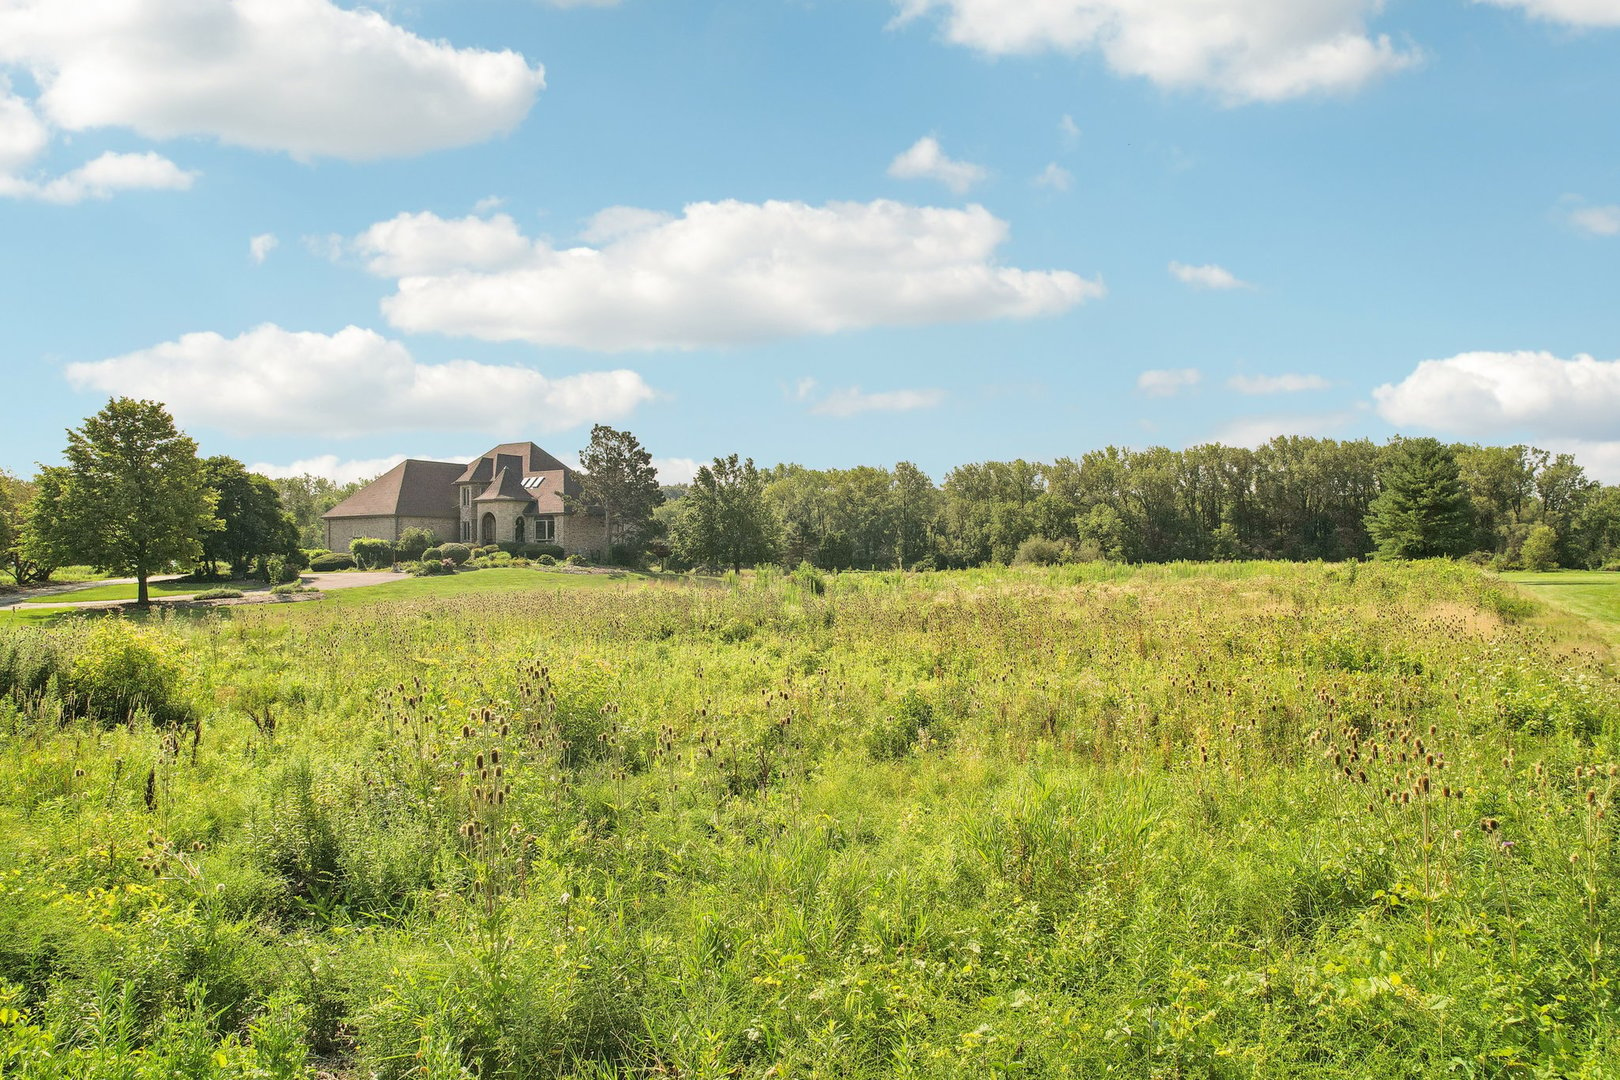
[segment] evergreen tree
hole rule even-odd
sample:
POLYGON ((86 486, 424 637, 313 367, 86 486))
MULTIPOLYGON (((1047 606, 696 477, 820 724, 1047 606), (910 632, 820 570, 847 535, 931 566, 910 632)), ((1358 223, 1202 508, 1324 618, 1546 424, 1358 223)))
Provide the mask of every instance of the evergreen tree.
POLYGON ((44 531, 35 542, 103 570, 137 577, 139 606, 149 606, 147 578, 175 562, 193 563, 201 553, 201 537, 220 526, 213 513, 216 496, 208 487, 194 441, 177 430, 168 412, 158 403, 117 397, 79 429, 68 431, 67 466, 52 478, 60 481, 51 514, 41 515, 44 531))
POLYGON ((1452 450, 1431 438, 1410 438, 1392 442, 1382 474, 1380 492, 1367 507, 1366 526, 1381 558, 1419 558, 1459 555, 1469 550, 1473 530, 1470 499, 1461 482, 1458 464, 1452 450))
POLYGON ((655 511, 664 501, 651 455, 631 433, 598 424, 593 427, 589 444, 580 454, 584 503, 603 509, 608 544, 632 542, 645 531, 655 511))
POLYGON ((764 495, 765 479, 750 459, 740 463, 737 454, 700 467, 686 495, 679 502, 673 537, 675 551, 686 561, 697 565, 730 566, 733 570, 774 559, 777 547, 777 524, 764 495))

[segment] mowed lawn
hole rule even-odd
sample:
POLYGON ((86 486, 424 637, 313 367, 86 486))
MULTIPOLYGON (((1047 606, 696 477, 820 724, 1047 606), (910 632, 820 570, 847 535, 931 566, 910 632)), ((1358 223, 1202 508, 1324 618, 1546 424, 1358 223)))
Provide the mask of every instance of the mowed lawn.
MULTIPOLYGON (((32 604, 52 604, 133 600, 137 598, 138 588, 134 583, 94 586, 87 588, 32 597, 22 602, 32 604)), ((213 588, 225 588, 250 589, 256 587, 256 583, 200 583, 192 581, 148 582, 149 597, 188 595, 213 588)))
POLYGON ((380 600, 410 599, 455 596, 495 592, 528 592, 547 590, 603 588, 653 579, 648 575, 631 571, 588 574, 518 567, 471 571, 450 575, 403 579, 378 585, 329 592, 327 601, 343 605, 365 604, 380 600))
POLYGON ((1555 571, 1543 573, 1519 572, 1502 574, 1504 579, 1526 588, 1528 592, 1552 605, 1600 624, 1612 635, 1620 635, 1620 574, 1600 571, 1555 571))

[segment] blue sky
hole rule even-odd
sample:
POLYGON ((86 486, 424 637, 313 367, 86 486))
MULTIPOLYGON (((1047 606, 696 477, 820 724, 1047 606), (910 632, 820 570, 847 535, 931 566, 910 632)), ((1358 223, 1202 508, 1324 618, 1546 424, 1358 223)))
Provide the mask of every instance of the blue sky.
POLYGON ((419 0, 367 8, 323 0, 0 0, 0 355, 13 404, 0 431, 0 466, 21 474, 58 459, 67 429, 117 394, 163 399, 206 451, 277 471, 306 468, 344 479, 375 473, 399 455, 463 458, 517 437, 571 456, 597 420, 633 430, 678 481, 696 461, 727 453, 827 467, 912 460, 937 477, 964 461, 1073 455, 1109 444, 1256 443, 1278 433, 1384 438, 1396 432, 1571 450, 1595 477, 1620 480, 1620 0, 713 0, 573 0, 419 0))

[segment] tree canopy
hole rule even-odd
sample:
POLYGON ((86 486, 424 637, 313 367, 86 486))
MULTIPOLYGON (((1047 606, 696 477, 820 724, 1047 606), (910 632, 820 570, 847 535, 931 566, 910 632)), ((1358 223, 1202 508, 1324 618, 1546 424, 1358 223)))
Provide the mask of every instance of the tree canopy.
POLYGON ((194 441, 177 430, 171 417, 160 403, 120 397, 67 433, 66 468, 41 474, 46 478, 35 498, 46 497, 48 505, 38 506, 36 543, 103 570, 137 577, 139 605, 148 606, 147 577, 175 562, 194 562, 202 552, 202 538, 220 527, 213 513, 216 497, 209 487, 194 441))
POLYGON ((248 472, 242 462, 227 456, 214 456, 201 461, 204 481, 215 496, 219 527, 202 536, 202 563, 211 575, 217 575, 220 562, 243 573, 257 557, 289 554, 297 547, 299 538, 297 526, 282 509, 276 485, 268 478, 248 472))
POLYGON ((608 544, 632 543, 644 533, 656 510, 664 501, 651 455, 631 433, 598 424, 593 426, 589 445, 580 453, 581 483, 585 505, 602 508, 608 544))
POLYGON ((683 560, 697 565, 728 566, 736 570, 775 558, 777 551, 777 522, 765 497, 765 478, 750 459, 740 462, 736 453, 700 467, 686 495, 678 501, 672 539, 676 551, 683 560))
POLYGON ((1470 500, 1461 480, 1459 467, 1453 450, 1432 438, 1397 439, 1382 472, 1380 494, 1367 506, 1366 525, 1381 558, 1417 558, 1459 555, 1469 551, 1473 524, 1470 500))

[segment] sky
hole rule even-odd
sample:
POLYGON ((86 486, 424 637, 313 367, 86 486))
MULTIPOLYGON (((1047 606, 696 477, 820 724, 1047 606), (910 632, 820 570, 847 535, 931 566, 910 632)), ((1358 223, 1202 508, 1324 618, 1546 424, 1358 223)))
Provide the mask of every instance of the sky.
POLYGON ((1383 440, 1397 433, 1572 451, 1594 478, 1620 483, 1620 0, 404 0, 367 6, 324 0, 0 0, 0 372, 11 402, 0 425, 0 467, 22 476, 60 460, 66 432, 117 395, 163 401, 205 454, 228 454, 272 475, 371 476, 405 456, 466 460, 501 441, 531 439, 570 459, 598 422, 634 432, 674 483, 717 454, 825 468, 912 461, 937 478, 968 461, 1069 457, 1106 446, 1256 445, 1280 433, 1383 440))

